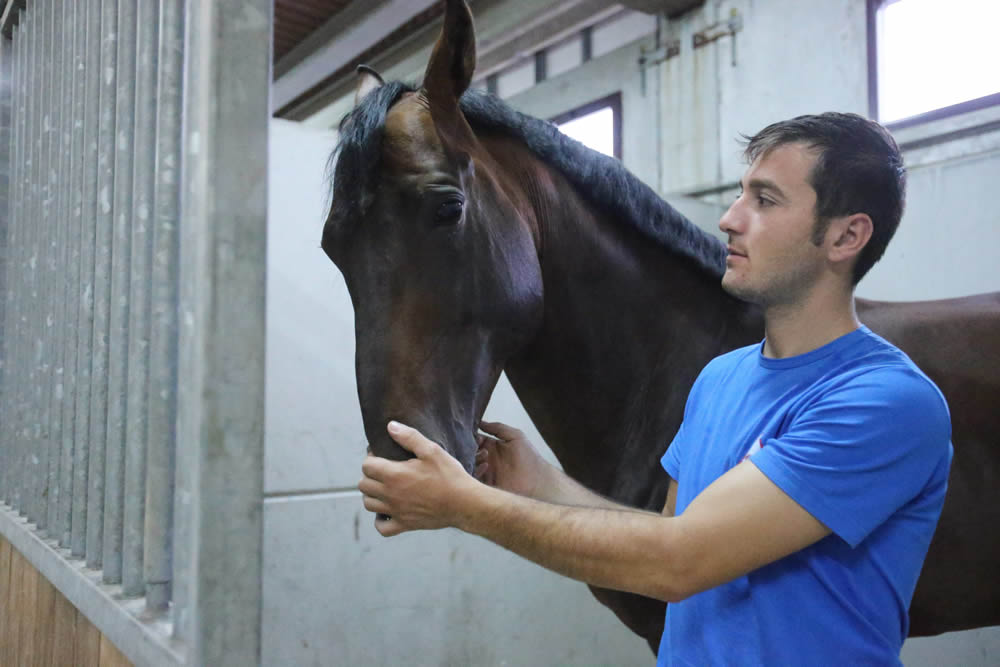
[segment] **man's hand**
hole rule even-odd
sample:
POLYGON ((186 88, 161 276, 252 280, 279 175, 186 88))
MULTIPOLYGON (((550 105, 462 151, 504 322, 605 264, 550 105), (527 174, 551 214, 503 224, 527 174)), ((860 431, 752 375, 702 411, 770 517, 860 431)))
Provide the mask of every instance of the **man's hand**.
POLYGON ((461 464, 436 443, 428 439, 415 429, 390 421, 388 428, 389 435, 401 446, 417 457, 406 461, 393 461, 369 455, 362 464, 363 477, 358 486, 363 495, 364 508, 376 513, 375 525, 380 534, 389 537, 411 530, 436 529, 458 525, 465 502, 477 483, 465 470, 461 464))
POLYGON ((543 498, 545 487, 552 483, 552 474, 556 470, 540 456, 522 431, 499 422, 481 422, 480 429, 489 435, 477 434, 478 449, 475 464, 475 475, 477 479, 489 485, 521 495, 536 498, 543 498))

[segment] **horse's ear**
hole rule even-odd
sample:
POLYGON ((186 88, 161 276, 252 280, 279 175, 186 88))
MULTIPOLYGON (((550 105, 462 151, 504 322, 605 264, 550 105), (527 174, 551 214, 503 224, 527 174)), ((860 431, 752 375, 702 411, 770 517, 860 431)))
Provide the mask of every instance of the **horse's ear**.
POLYGON ((366 65, 362 64, 356 68, 358 78, 354 100, 354 106, 357 107, 360 103, 370 92, 383 85, 384 81, 377 71, 366 65))
POLYGON ((446 0, 445 16, 442 31, 435 45, 425 73, 423 87, 430 100, 444 102, 451 101, 456 102, 470 85, 476 64, 476 53, 475 34, 471 12, 464 0, 446 0))

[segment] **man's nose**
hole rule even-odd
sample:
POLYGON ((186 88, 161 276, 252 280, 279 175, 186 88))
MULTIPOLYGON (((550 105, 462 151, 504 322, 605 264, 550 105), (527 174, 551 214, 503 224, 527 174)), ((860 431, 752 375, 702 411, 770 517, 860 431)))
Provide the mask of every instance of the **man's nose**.
POLYGON ((738 199, 730 205, 730 206, 720 219, 719 226, 720 230, 728 234, 738 233, 740 228, 738 207, 739 199, 738 199))

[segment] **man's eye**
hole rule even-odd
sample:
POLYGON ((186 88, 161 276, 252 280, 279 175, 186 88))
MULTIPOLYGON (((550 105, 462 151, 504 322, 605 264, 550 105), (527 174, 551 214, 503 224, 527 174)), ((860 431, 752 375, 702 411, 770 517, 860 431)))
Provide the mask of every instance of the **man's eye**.
POLYGON ((757 197, 758 204, 762 207, 767 207, 773 205, 773 202, 766 198, 762 196, 757 197))

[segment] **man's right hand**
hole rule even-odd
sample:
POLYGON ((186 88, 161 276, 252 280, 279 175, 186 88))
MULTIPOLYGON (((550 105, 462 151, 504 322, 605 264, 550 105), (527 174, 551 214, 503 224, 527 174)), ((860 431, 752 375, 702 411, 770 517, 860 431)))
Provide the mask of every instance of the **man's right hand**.
POLYGON ((481 422, 480 429, 486 434, 476 434, 479 447, 476 457, 475 476, 482 482, 495 487, 521 495, 543 500, 546 485, 553 481, 551 477, 556 468, 543 459, 521 430, 498 422, 481 422))

